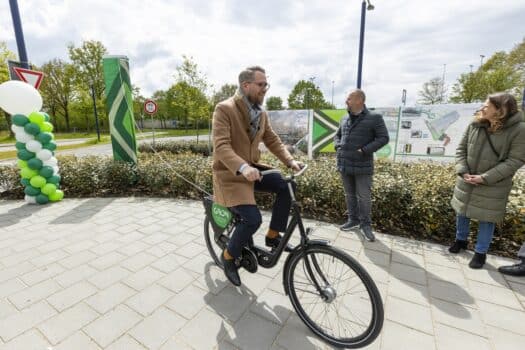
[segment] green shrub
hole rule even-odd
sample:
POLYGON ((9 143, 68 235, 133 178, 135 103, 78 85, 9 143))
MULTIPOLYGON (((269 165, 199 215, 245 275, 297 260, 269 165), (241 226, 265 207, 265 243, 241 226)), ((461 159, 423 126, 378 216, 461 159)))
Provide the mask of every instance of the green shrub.
MULTIPOLYGON (((373 223, 379 231, 417 239, 448 244, 455 238, 455 214, 450 205, 455 178, 453 166, 430 162, 412 163, 396 163, 385 161, 377 161, 374 179, 372 201, 373 223)), ((61 186, 67 197, 128 196, 172 197, 198 199, 202 198, 202 193, 178 175, 196 184, 207 192, 212 193, 212 181, 211 158, 201 154, 159 152, 139 154, 138 166, 114 161, 108 157, 59 157, 60 172, 62 177, 61 186)), ((311 166, 298 181, 298 196, 305 216, 334 223, 342 223, 347 218, 343 186, 332 157, 321 157, 313 161, 303 160, 311 166)), ((514 257, 517 249, 525 239, 525 177, 522 172, 515 177, 515 184, 509 198, 505 221, 498 225, 491 252, 514 257)), ((20 199, 24 197, 16 166, 0 166, 0 199, 20 199)), ((256 194, 257 202, 265 209, 271 208, 274 198, 270 195, 256 194)), ((276 158, 264 157, 264 162, 277 164, 276 158)), ((475 241, 477 225, 473 224, 471 240, 475 241)))
POLYGON ((202 141, 198 143, 194 141, 158 141, 160 142, 155 142, 155 146, 151 143, 144 143, 140 144, 138 148, 139 152, 144 153, 167 152, 174 154, 190 153, 203 155, 204 156, 210 156, 213 148, 211 144, 206 141, 202 141))

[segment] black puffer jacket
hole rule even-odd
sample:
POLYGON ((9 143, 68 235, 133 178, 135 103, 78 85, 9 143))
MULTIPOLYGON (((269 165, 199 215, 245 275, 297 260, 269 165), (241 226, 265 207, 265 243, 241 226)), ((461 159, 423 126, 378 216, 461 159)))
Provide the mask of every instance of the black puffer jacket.
POLYGON ((334 145, 336 150, 337 162, 337 167, 339 171, 347 175, 372 175, 374 170, 374 164, 373 153, 389 142, 389 137, 387 129, 382 116, 379 114, 370 112, 366 107, 355 119, 355 121, 352 125, 350 114, 341 119, 340 125, 334 138, 334 145), (362 152, 358 152, 359 148, 362 152))

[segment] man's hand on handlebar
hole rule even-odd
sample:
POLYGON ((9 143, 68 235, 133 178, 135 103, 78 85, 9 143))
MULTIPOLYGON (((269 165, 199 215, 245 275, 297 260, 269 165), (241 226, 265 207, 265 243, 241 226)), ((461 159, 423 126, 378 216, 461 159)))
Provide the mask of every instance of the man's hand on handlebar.
POLYGON ((293 160, 289 163, 289 167, 293 169, 296 172, 300 171, 304 166, 305 165, 301 162, 295 161, 297 160, 293 160))
POLYGON ((248 181, 256 181, 261 179, 260 171, 259 170, 255 168, 250 166, 247 166, 243 169, 242 174, 248 181))

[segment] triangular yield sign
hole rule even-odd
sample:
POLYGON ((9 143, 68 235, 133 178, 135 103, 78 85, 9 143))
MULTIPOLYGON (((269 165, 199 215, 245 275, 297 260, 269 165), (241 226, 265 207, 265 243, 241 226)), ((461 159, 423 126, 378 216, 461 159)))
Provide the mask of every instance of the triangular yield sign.
POLYGON ((37 89, 38 89, 42 81, 43 76, 44 74, 43 72, 35 71, 28 69, 17 67, 13 67, 13 69, 19 78, 23 81, 33 86, 37 89))

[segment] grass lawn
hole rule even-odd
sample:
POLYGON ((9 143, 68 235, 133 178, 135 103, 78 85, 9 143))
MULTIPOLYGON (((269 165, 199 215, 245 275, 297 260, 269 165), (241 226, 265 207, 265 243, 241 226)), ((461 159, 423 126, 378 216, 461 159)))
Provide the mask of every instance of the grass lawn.
MULTIPOLYGON (((161 137, 180 136, 192 136, 197 135, 197 131, 193 129, 186 130, 172 129, 155 129, 155 136, 161 137)), ((97 134, 95 133, 54 133, 56 140, 84 138, 89 139, 95 138, 96 140, 97 134)), ((0 130, 0 143, 13 143, 17 141, 14 138, 10 138, 8 131, 4 130, 0 130)), ((143 133, 147 135, 147 137, 151 137, 152 129, 145 129, 141 130, 136 130, 136 134, 137 138, 141 138, 143 133)), ((198 129, 199 135, 209 135, 209 130, 207 129, 198 129)), ((109 133, 101 133, 101 138, 109 137, 109 133)))

